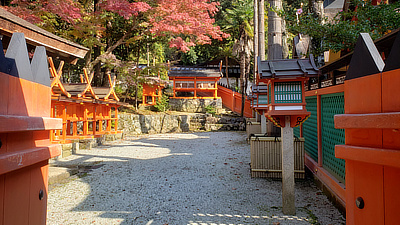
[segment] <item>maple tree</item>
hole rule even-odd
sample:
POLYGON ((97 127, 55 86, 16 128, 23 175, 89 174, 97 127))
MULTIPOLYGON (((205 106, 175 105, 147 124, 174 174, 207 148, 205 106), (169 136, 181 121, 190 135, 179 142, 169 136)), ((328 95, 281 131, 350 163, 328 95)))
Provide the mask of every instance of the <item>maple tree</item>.
POLYGON ((86 67, 91 71, 95 65, 107 59, 117 47, 123 44, 127 45, 147 35, 170 37, 169 45, 185 52, 189 50, 188 46, 193 46, 197 44, 210 44, 212 39, 220 40, 229 36, 221 31, 219 27, 213 25, 215 21, 212 17, 218 10, 219 3, 206 0, 174 0, 140 1, 130 2, 126 0, 105 0, 85 1, 63 0, 38 0, 34 1, 18 0, 13 0, 6 9, 24 19, 37 24, 53 32, 75 41, 79 40, 83 44, 91 49, 95 46, 102 46, 101 55, 92 60, 88 60, 86 67), (112 38, 108 38, 107 42, 101 38, 112 33, 112 38))

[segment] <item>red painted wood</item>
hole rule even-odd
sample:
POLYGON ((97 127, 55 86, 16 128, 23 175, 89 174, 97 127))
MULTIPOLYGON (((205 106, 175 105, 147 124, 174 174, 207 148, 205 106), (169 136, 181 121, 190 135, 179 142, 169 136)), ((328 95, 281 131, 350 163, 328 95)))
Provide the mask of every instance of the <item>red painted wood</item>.
POLYGON ((61 119, 52 118, 48 117, 36 117, 22 116, 4 115, 0 115, 0 132, 10 132, 27 131, 42 130, 61 129, 60 123, 61 119))
POLYGON ((344 145, 335 145, 335 157, 355 161, 359 161, 373 164, 391 166, 400 168, 400 150, 395 150, 379 148, 373 148, 356 146, 344 145))
MULTIPOLYGON (((11 76, 9 76, 9 92, 13 94, 10 94, 9 96, 7 108, 7 114, 9 115, 13 115, 28 116, 28 111, 29 105, 25 102, 25 98, 21 83, 19 79, 11 76)), ((31 95, 33 93, 27 90, 24 92, 28 95, 28 91, 31 95)), ((26 85, 26 88, 29 89, 28 85, 26 85)), ((21 80, 23 83, 22 79, 21 80)))
POLYGON ((355 224, 359 225, 364 224, 384 224, 384 206, 383 183, 383 166, 349 160, 346 160, 346 168, 348 167, 346 178, 346 182, 351 182, 346 184, 346 188, 350 188, 350 190, 346 190, 346 224, 355 224), (356 207, 355 201, 357 197, 362 197, 365 203, 365 207, 362 210, 356 207))
POLYGON ((0 115, 4 115, 8 113, 8 106, 7 108, 8 103, 9 93, 10 93, 9 88, 9 75, 5 74, 0 72, 0 82, 1 86, 0 91, 0 115))
POLYGON ((47 161, 44 161, 34 166, 31 170, 31 178, 29 204, 29 224, 46 224, 47 202, 47 198, 48 190, 47 186, 48 172, 48 168, 47 161), (44 194, 44 197, 41 201, 39 198, 39 190, 43 190, 44 194))
POLYGON ((51 145, 46 147, 39 147, 21 150, 20 151, 12 152, 0 155, 0 174, 5 174, 22 168, 29 167, 30 165, 38 163, 54 157, 61 154, 61 145, 51 145))
POLYGON ((398 129, 383 129, 383 148, 391 149, 395 149, 400 150, 400 128, 398 129))
POLYGON ((372 128, 377 129, 381 128, 400 129, 400 112, 394 112, 392 113, 382 113, 360 114, 349 114, 335 115, 335 128, 339 129, 350 128, 372 128))
POLYGON ((26 131, 24 132, 20 132, 8 133, 7 140, 7 152, 15 152, 27 149, 34 148, 35 146, 35 142, 33 138, 33 132, 35 131, 26 131))
POLYGON ((330 189, 332 194, 336 196, 336 197, 339 201, 345 208, 346 205, 345 199, 346 197, 345 190, 345 186, 344 184, 340 182, 322 167, 317 164, 311 157, 306 154, 305 155, 305 164, 314 175, 329 189, 330 189))
POLYGON ((396 70, 394 70, 382 73, 382 86, 384 87, 382 90, 382 112, 400 112, 400 87, 399 89, 400 83, 400 69, 396 70))
POLYGON ((381 74, 377 74, 345 81, 344 87, 345 91, 345 114, 355 114, 380 113, 382 108, 381 100, 382 98, 382 91, 381 74))
POLYGON ((30 187, 31 177, 30 168, 28 168, 5 174, 5 187, 4 210, 4 224, 29 224, 29 201, 30 187))
POLYGON ((400 184, 400 168, 395 168, 387 166, 385 166, 384 169, 384 185, 385 213, 385 225, 395 225, 399 224, 399 218, 400 198, 399 190, 400 184))
POLYGON ((1 225, 5 224, 3 223, 4 219, 4 183, 5 175, 0 175, 0 225, 1 225))
POLYGON ((341 84, 332 86, 329 87, 321 88, 317 90, 310 90, 305 92, 305 97, 321 95, 331 94, 344 92, 344 84, 341 84))

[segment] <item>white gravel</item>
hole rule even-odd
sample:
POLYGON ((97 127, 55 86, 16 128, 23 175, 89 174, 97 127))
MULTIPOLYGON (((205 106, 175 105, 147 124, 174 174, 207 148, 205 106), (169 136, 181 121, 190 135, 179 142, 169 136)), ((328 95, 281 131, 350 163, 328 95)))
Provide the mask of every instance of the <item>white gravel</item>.
POLYGON ((61 185, 53 185, 50 189, 48 200, 48 214, 47 225, 75 224, 116 224, 175 225, 188 224, 192 225, 253 224, 345 224, 345 220, 339 212, 315 186, 311 180, 296 181, 296 216, 285 216, 281 211, 281 182, 258 178, 251 178, 249 170, 250 156, 250 146, 244 141, 246 136, 245 132, 217 132, 209 133, 159 134, 127 138, 123 141, 114 142, 110 145, 88 150, 81 150, 78 154, 60 160, 56 163, 61 166, 83 165, 88 164, 97 166, 85 176, 71 180, 61 185))

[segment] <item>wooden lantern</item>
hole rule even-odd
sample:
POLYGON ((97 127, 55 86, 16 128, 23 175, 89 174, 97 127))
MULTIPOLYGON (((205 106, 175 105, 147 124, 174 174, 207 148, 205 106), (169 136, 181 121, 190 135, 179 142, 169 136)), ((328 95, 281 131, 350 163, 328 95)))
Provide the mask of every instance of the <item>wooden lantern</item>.
POLYGON ((259 80, 259 85, 257 86, 257 90, 264 90, 266 86, 267 90, 262 92, 258 91, 256 93, 258 101, 258 105, 254 108, 258 111, 262 110, 265 116, 278 127, 285 127, 284 118, 286 116, 291 116, 291 127, 299 126, 302 123, 312 114, 306 110, 305 93, 305 82, 311 77, 318 77, 319 72, 314 63, 312 55, 311 54, 309 59, 304 59, 276 60, 260 61, 258 62, 259 80), (260 105, 260 101, 265 104, 260 105))

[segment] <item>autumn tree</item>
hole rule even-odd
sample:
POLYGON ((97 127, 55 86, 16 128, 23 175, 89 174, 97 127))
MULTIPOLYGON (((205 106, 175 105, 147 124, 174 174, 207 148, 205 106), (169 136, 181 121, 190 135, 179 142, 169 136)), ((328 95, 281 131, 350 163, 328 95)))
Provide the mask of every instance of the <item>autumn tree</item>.
POLYGON ((126 0, 106 0, 84 1, 62 0, 39 0, 35 1, 13 0, 6 9, 22 18, 39 25, 52 32, 82 44, 92 49, 96 46, 101 46, 101 54, 93 59, 88 55, 86 67, 89 71, 93 71, 94 66, 109 59, 113 59, 112 55, 115 49, 122 45, 128 46, 147 36, 160 36, 168 38, 169 46, 185 52, 192 46, 200 44, 210 44, 212 39, 222 40, 230 35, 221 32, 219 27, 214 25, 213 17, 218 10, 219 3, 206 0, 166 0, 130 2, 126 0))

